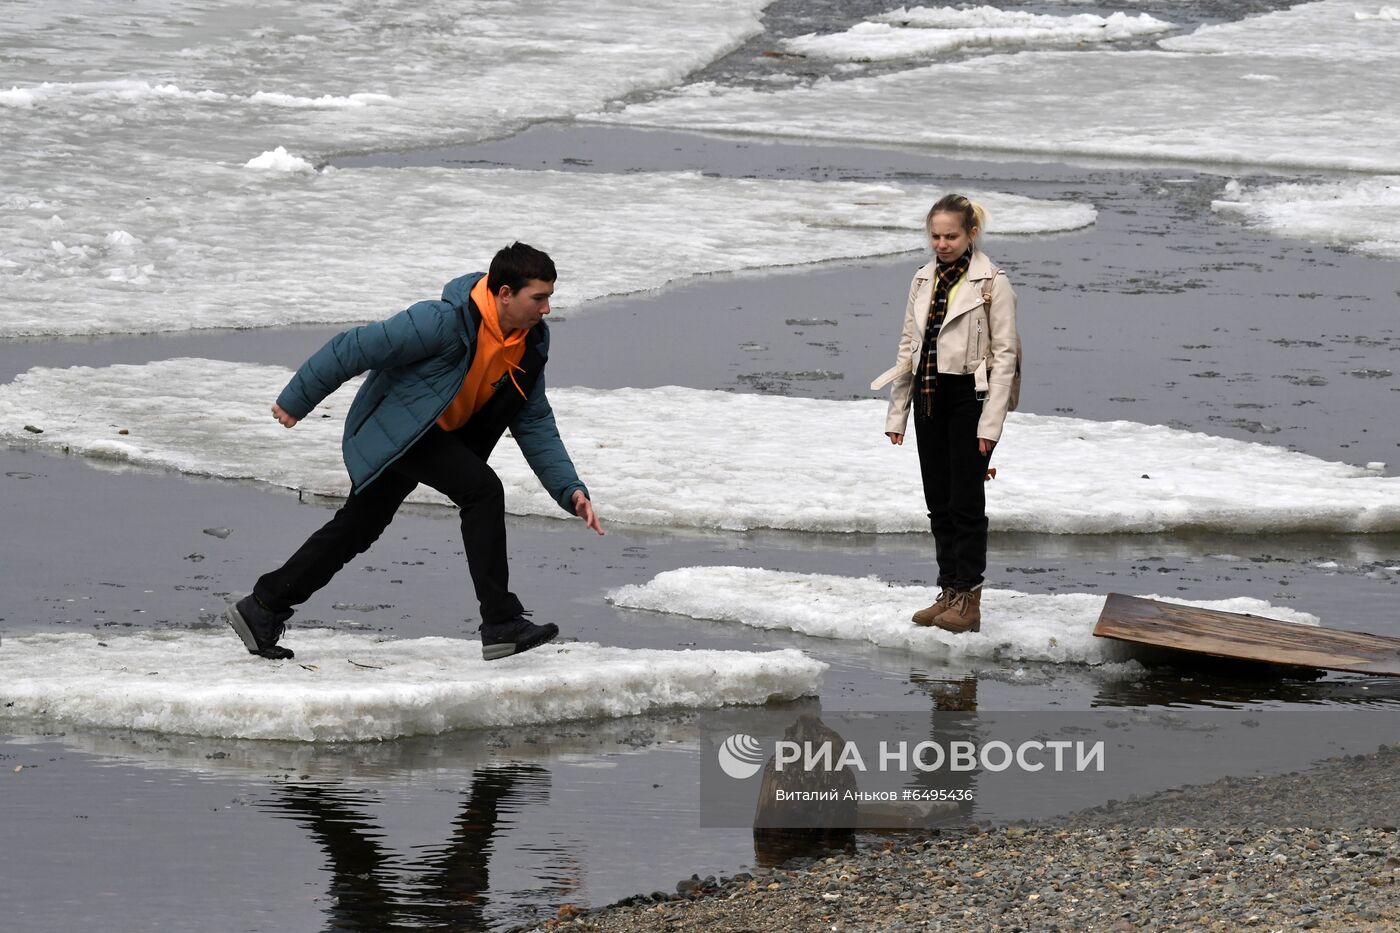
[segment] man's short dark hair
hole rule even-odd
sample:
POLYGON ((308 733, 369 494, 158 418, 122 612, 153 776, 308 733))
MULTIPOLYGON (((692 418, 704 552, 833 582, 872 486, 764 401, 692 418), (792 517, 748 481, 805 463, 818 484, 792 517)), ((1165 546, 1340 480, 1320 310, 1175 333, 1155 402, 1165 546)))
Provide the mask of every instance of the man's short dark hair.
POLYGON ((487 287, 494 295, 504 285, 513 292, 520 290, 532 279, 553 283, 557 278, 556 268, 551 258, 542 251, 518 241, 498 251, 488 269, 487 287))

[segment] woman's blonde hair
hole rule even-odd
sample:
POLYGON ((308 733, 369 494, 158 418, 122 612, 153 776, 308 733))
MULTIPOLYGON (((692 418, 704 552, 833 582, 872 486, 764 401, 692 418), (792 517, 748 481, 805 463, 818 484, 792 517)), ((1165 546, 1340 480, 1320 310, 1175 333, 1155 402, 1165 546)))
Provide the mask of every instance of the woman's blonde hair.
POLYGON ((985 229, 988 214, 982 205, 960 194, 948 194, 937 201, 928 212, 925 223, 926 231, 931 234, 931 223, 934 216, 939 213, 948 213, 960 217, 964 231, 970 233, 975 229, 979 231, 985 229))

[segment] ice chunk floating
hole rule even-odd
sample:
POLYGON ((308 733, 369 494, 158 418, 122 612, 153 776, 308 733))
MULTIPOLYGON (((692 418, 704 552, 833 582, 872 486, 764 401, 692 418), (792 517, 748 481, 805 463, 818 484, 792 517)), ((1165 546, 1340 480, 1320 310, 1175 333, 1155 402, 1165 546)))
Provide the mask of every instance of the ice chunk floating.
POLYGON ((499 137, 537 120, 564 118, 637 90, 672 84, 763 30, 759 15, 770 0, 661 0, 641 5, 622 0, 545 0, 533 3, 484 3, 477 0, 377 0, 373 4, 305 3, 294 0, 130 0, 117 6, 95 0, 8 0, 0 43, 7 85, 0 106, 25 111, 18 122, 7 125, 7 157, 32 155, 49 146, 55 155, 83 156, 82 149, 124 173, 135 168, 122 156, 171 154, 224 161, 251 145, 265 151, 280 143, 326 152, 423 144, 425 139, 463 141, 499 137))
POLYGON ((1400 45, 1393 20, 1357 18, 1377 13, 1378 5, 1357 0, 1327 0, 1232 24, 1204 27, 1191 36, 1163 41, 1164 51, 1030 51, 942 63, 896 73, 838 81, 826 79, 776 92, 700 83, 588 119, 636 125, 959 150, 988 150, 1026 155, 1400 172, 1400 155, 1391 141, 1400 136, 1400 110, 1390 105, 1400 81, 1400 45), (950 85, 959 90, 938 121, 908 120, 909 101, 940 99, 950 85), (998 101, 994 120, 979 109, 988 100, 998 101), (1347 107, 1336 107, 1337 87, 1346 87, 1347 107))
MULTIPOLYGON (((553 389, 549 392, 566 442, 605 519, 638 524, 730 529, 773 528, 807 531, 914 532, 928 530, 914 446, 892 447, 883 435, 885 402, 816 400, 667 387, 652 389, 553 389)), ((1059 533, 1157 532, 1193 528, 1239 533, 1302 531, 1381 532, 1400 530, 1400 478, 1269 446, 1151 425, 1012 413, 997 453, 998 478, 988 486, 988 510, 994 529, 1059 533)), ((273 422, 268 407, 292 374, 286 368, 178 358, 145 365, 32 370, 0 388, 0 438, 99 458, 210 476, 255 480, 334 496, 349 493, 338 445, 350 391, 345 388, 290 432, 273 422)), ((493 459, 512 513, 565 517, 529 472, 513 443, 503 441, 493 459)), ((419 490, 424 501, 443 501, 419 490)))
POLYGON ((1161 47, 1173 50, 1265 58, 1324 58, 1347 48, 1351 57, 1378 61, 1400 59, 1400 37, 1394 25, 1400 17, 1386 15, 1387 8, 1379 6, 1374 0, 1322 0, 1247 18, 1241 21, 1204 26, 1189 35, 1166 38, 1159 43, 1161 47))
MULTIPOLYGON (((279 148, 238 166, 200 165, 181 184, 126 188, 119 207, 101 197, 0 196, 0 288, 0 337, 142 332, 376 320, 421 297, 437 297, 444 282, 486 264, 499 247, 519 238, 550 252, 559 267, 559 304, 572 310, 587 299, 654 288, 695 275, 903 252, 921 248, 922 214, 938 192, 891 185, 706 178, 697 173, 602 174, 423 168, 315 172, 305 159, 279 148)), ((1094 208, 1084 204, 1038 200, 994 193, 983 194, 1001 233, 1035 233, 1080 228, 1094 222, 1094 208)))
POLYGON ((395 640, 306 628, 292 633, 297 659, 273 663, 248 655, 231 632, 165 632, 103 637, 85 634, 31 635, 5 639, 0 649, 0 716, 35 716, 86 727, 125 728, 215 737, 327 742, 378 740, 463 729, 630 715, 663 708, 716 708, 731 704, 759 704, 817 694, 825 665, 793 649, 761 653, 693 650, 675 651, 608 648, 588 643, 552 644, 504 661, 482 662, 479 642, 435 637, 395 640))
POLYGON ((1245 187, 1234 181, 1228 183, 1220 198, 1212 202, 1212 209, 1222 215, 1239 217, 1276 235, 1338 245, 1385 258, 1400 259, 1400 175, 1321 183, 1287 183, 1245 187))
MULTIPOLYGON (((660 0, 642 5, 618 0, 488 3, 460 0, 309 4, 287 0, 131 0, 116 7, 95 0, 6 2, 0 50, 5 66, 0 98, 4 159, 0 186, 0 337, 152 331, 368 319, 462 272, 514 238, 533 240, 562 259, 564 305, 613 290, 592 268, 609 267, 622 290, 653 287, 678 276, 765 264, 774 258, 766 249, 730 266, 722 245, 761 231, 723 226, 691 240, 709 239, 676 265, 629 276, 620 228, 633 240, 645 229, 657 255, 675 255, 656 237, 668 224, 656 194, 687 183, 676 179, 575 181, 576 193, 560 195, 564 183, 523 173, 455 179, 450 172, 314 171, 332 153, 471 142, 508 135, 538 120, 565 119, 641 89, 668 86, 759 32, 765 0, 660 0), (570 234, 566 217, 584 223, 570 234)), ((866 232, 855 253, 869 251, 882 235, 866 232)), ((819 248, 777 263, 826 259, 819 248)), ((813 242, 773 229, 770 237, 813 242)), ((675 205, 687 222, 695 205, 675 205)))
POLYGON ((938 54, 969 47, 1013 48, 1031 46, 1063 46, 1107 42, 1164 32, 1175 28, 1172 24, 1143 13, 1131 16, 1118 11, 1106 17, 1092 14, 1053 15, 1001 10, 987 5, 964 9, 946 7, 898 9, 852 27, 844 33, 828 35, 804 35, 787 40, 783 45, 790 51, 811 57, 848 61, 882 61, 932 57, 938 54))
MULTIPOLYGON (((674 613, 705 620, 740 623, 761 629, 786 630, 817 637, 858 640, 940 658, 1096 664, 1126 660, 1130 654, 1120 644, 1092 636, 1105 597, 1092 594, 1033 595, 1009 590, 984 590, 983 599, 984 624, 981 632, 956 635, 912 624, 910 614, 932 602, 936 588, 896 586, 877 579, 792 573, 745 567, 693 567, 664 572, 645 584, 622 587, 608 596, 618 607, 674 613)), ((1315 616, 1244 597, 1206 602, 1171 601, 1210 609, 1254 613, 1303 624, 1318 625, 1315 616)))

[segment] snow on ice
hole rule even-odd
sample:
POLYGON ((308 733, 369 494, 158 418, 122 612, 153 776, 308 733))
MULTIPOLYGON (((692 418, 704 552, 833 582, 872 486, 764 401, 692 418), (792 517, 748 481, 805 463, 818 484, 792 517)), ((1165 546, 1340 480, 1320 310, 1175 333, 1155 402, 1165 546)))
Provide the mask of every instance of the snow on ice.
MULTIPOLYGON (((577 193, 560 195, 562 180, 521 173, 457 177, 450 171, 359 170, 319 175, 306 170, 337 153, 468 143, 508 135, 537 121, 568 118, 639 90, 669 86, 760 31, 765 0, 661 1, 640 5, 617 0, 484 4, 470 0, 382 0, 345 15, 338 5, 276 0, 131 0, 116 6, 94 0, 11 0, 0 37, 6 84, 0 91, 4 165, 0 173, 0 337, 262 326, 382 317, 386 306, 455 276, 514 238, 531 239, 560 253, 575 288, 565 302, 613 292, 612 278, 584 273, 612 258, 623 238, 689 220, 698 186, 673 178, 576 180, 577 193), (126 230, 145 244, 131 256, 111 256, 101 243, 114 230, 126 230), (64 250, 50 250, 53 223, 62 224, 64 250), (670 202, 656 194, 672 188, 690 193, 670 202), (553 223, 557 217, 582 218, 582 228, 553 223), (608 249, 582 246, 594 238, 608 249)), ((737 227, 722 224, 707 231, 708 259, 695 266, 695 252, 650 275, 618 256, 617 290, 654 287, 676 277, 773 261, 778 265, 889 250, 892 236, 873 233, 831 252, 781 221, 770 227, 741 212, 737 227), (772 237, 805 241, 813 250, 722 258, 720 244, 765 230, 772 237)), ((743 188, 706 186, 726 210, 743 188)))
POLYGON ((0 684, 0 716, 35 717, 91 728, 121 728, 215 737, 317 742, 381 740, 464 729, 631 715, 666 708, 713 709, 732 704, 759 704, 817 694, 826 665, 792 649, 769 652, 625 649, 586 643, 552 644, 534 650, 526 657, 484 662, 477 641, 436 637, 391 639, 319 629, 293 630, 285 641, 297 649, 296 659, 274 663, 249 655, 230 631, 156 631, 130 635, 40 634, 6 638, 0 648, 6 676, 0 684))
POLYGON ((825 35, 810 34, 789 39, 783 45, 789 51, 807 56, 845 61, 880 61, 930 57, 958 49, 987 47, 1000 49, 1033 46, 1070 46, 1113 41, 1172 30, 1174 25, 1144 13, 1129 16, 1119 11, 1103 17, 1095 14, 1054 15, 1002 10, 987 5, 969 8, 933 7, 901 8, 857 24, 844 33, 825 35))
MULTIPOLYGON (((664 387, 652 389, 552 389, 550 393, 563 438, 604 519, 634 524, 730 529, 768 528, 843 532, 927 532, 927 525, 914 446, 893 447, 884 436, 884 401, 831 401, 664 387)), ((1400 478, 1265 445, 1146 424, 1012 413, 997 453, 998 477, 988 486, 988 515, 998 530, 1062 533, 1158 532, 1193 528, 1245 534, 1300 531, 1383 532, 1400 530, 1400 478)), ((248 479, 335 496, 349 492, 338 443, 352 389, 344 388, 290 432, 272 420, 268 409, 292 373, 285 368, 196 359, 176 359, 141 365, 31 370, 0 388, 0 438, 104 459, 209 476, 248 479)), ((512 513, 564 517, 565 513, 542 490, 512 443, 502 442, 493 459, 512 513)), ((425 501, 446 501, 419 490, 425 501)))
POLYGON ((1227 183, 1220 198, 1212 202, 1212 210, 1266 228, 1272 234, 1341 246, 1384 258, 1400 259, 1400 176, 1393 175, 1321 182, 1264 184, 1246 187, 1233 180, 1227 183))
POLYGON ((697 83, 585 119, 633 125, 918 147, 946 151, 990 151, 1040 157, 1135 160, 1385 172, 1400 172, 1400 157, 1391 142, 1400 135, 1400 111, 1389 105, 1400 82, 1400 44, 1389 19, 1357 19, 1357 13, 1376 14, 1376 5, 1358 0, 1324 0, 1287 11, 1199 29, 1194 35, 1162 40, 1162 50, 1030 51, 945 62, 889 74, 814 82, 775 91, 697 83), (909 120, 909 101, 941 99, 948 85, 959 88, 936 121, 909 120), (1337 87, 1346 87, 1348 107, 1336 107, 1337 87), (1263 73, 1277 77, 1276 81, 1240 80, 1263 73), (986 118, 986 101, 996 101, 994 120, 986 118))
MULTIPOLYGON (((815 637, 858 640, 946 660, 1026 661, 1098 665, 1128 660, 1130 651, 1117 642, 1093 636, 1093 629, 1104 603, 1104 596, 1085 593, 1034 595, 1010 590, 984 589, 983 598, 984 623, 981 632, 956 635, 931 627, 917 627, 909 620, 913 612, 932 603, 936 588, 897 586, 875 578, 793 573, 746 567, 691 567, 664 572, 645 584, 624 586, 610 594, 609 600, 625 608, 673 613, 716 622, 735 622, 762 629, 791 631, 815 637)), ((1306 625, 1319 624, 1314 616, 1249 597, 1210 601, 1166 600, 1221 611, 1257 614, 1306 625)))
MULTIPOLYGON (((0 197, 12 236, 0 242, 0 276, 7 298, 0 306, 0 337, 141 332, 380 320, 419 298, 437 297, 444 282, 487 264, 497 249, 518 238, 549 251, 560 270, 559 304, 571 310, 591 298, 650 289, 695 275, 896 253, 922 248, 922 214, 939 192, 895 185, 707 178, 697 173, 600 174, 433 168, 314 171, 305 157, 279 146, 241 166, 199 165, 177 183, 153 191, 134 181, 113 182, 96 202, 54 194, 0 197), (115 231, 125 235, 117 249, 110 239, 115 231)), ((1093 207, 987 192, 983 196, 1002 234, 1080 229, 1095 221, 1093 207)))
POLYGON ((339 4, 308 4, 293 0, 129 0, 118 6, 96 0, 9 0, 0 47, 11 89, 1 102, 25 108, 23 119, 7 126, 7 156, 23 167, 6 181, 25 182, 32 156, 61 155, 81 160, 72 167, 59 162, 58 174, 68 181, 75 168, 119 164, 124 173, 138 168, 118 156, 170 154, 203 160, 242 160, 278 144, 324 152, 478 140, 505 135, 537 120, 565 118, 638 90, 670 85, 763 30, 760 15, 769 0, 716 0, 702 4, 665 0, 639 5, 620 0, 483 3, 472 0, 380 0, 346 13, 339 4))
POLYGON ((1246 18, 1240 21, 1203 26, 1190 34, 1163 39, 1158 45, 1169 50, 1229 55, 1256 59, 1256 64, 1265 64, 1261 59, 1278 59, 1291 66, 1290 60, 1327 58, 1345 50, 1348 58, 1377 61, 1400 59, 1400 31, 1382 7, 1378 14, 1374 0, 1323 0, 1246 18))

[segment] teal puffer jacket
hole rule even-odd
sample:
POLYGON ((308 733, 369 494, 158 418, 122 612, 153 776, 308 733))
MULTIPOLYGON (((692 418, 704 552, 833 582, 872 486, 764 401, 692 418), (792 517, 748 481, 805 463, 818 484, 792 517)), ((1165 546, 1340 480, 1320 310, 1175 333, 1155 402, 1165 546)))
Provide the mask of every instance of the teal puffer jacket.
MULTIPOLYGON (((281 408, 299 421, 345 382, 365 372, 370 374, 356 395, 346 418, 342 447, 344 458, 355 491, 367 486, 429 430, 459 390, 474 356, 476 332, 471 313, 470 290, 484 274, 479 272, 457 278, 445 285, 441 301, 420 301, 387 320, 352 328, 336 335, 301 366, 276 400, 281 408)), ((573 515, 571 499, 575 489, 588 493, 562 443, 541 375, 508 426, 538 480, 563 509, 573 515)), ((547 324, 540 322, 539 352, 547 359, 549 340, 547 324)))

